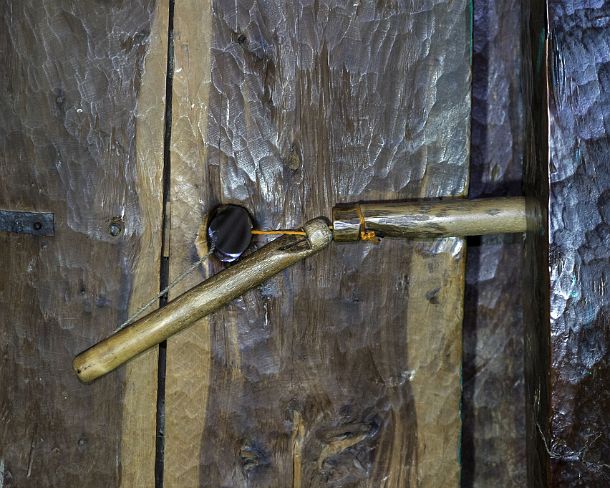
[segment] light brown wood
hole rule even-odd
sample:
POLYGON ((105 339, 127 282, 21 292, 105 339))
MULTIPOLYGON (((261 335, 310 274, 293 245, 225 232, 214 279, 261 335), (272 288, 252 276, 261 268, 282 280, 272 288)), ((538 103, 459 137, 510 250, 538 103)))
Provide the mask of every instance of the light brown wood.
MULTIPOLYGON (((136 165, 142 232, 140 255, 134 270, 134 282, 128 310, 128 317, 133 314, 158 293, 161 250, 161 230, 163 219, 162 201, 163 183, 163 138, 165 122, 165 104, 164 96, 167 68, 167 51, 169 0, 159 0, 156 5, 150 35, 150 40, 144 62, 136 116, 136 165)), ((126 387, 122 409, 122 431, 120 441, 120 487, 154 487, 155 465, 157 374, 158 348, 152 348, 127 365, 124 372, 126 387)), ((155 303, 147 312, 154 310, 159 304, 155 303)))
MULTIPOLYGON (((211 4, 209 0, 182 0, 174 4, 174 68, 172 103, 171 176, 170 281, 174 279, 191 266, 198 256, 195 243, 201 226, 201 238, 207 231, 202 224, 207 214, 218 201, 210 191, 211 168, 207 166, 207 146, 203 143, 207 139, 208 117, 208 96, 211 80, 210 59, 212 20, 211 4)), ((165 488, 187 488, 200 486, 199 448, 203 434, 210 381, 211 355, 211 332, 207 316, 167 341, 165 409, 165 464, 163 478, 165 488)), ((170 291, 170 300, 199 283, 214 272, 208 262, 190 275, 170 291)), ((202 257, 208 252, 206 239, 200 238, 197 249, 202 257)))
POLYGON ((415 410, 418 421, 417 452, 417 463, 413 466, 410 483, 395 483, 387 486, 459 487, 460 472, 459 459, 461 421, 455 414, 460 412, 461 395, 462 327, 465 260, 465 241, 460 238, 446 238, 432 244, 421 242, 416 244, 414 253, 409 264, 408 310, 406 316, 406 349, 409 360, 409 376, 415 401, 415 410), (443 470, 436 469, 438 465, 445 466, 443 470))
POLYGON ((333 232, 335 241, 352 241, 361 239, 362 230, 372 231, 380 237, 401 238, 426 238, 456 236, 468 236, 509 233, 524 233, 528 227, 525 197, 501 197, 472 200, 456 199, 429 201, 363 203, 333 207, 333 232))
POLYGON ((257 251, 240 260, 237 264, 215 275, 171 301, 165 306, 145 316, 88 349, 75 357, 73 364, 74 370, 81 381, 88 383, 110 372, 141 353, 162 342, 237 298, 292 265, 321 251, 332 241, 332 233, 325 218, 318 218, 305 223, 303 228, 307 235, 303 236, 286 235, 276 239, 257 251))

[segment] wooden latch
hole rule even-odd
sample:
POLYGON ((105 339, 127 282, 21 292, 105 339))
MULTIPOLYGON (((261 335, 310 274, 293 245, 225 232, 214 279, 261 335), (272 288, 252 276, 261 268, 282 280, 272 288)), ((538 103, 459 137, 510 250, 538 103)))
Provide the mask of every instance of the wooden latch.
POLYGON ((202 318, 208 315, 292 265, 322 250, 334 240, 338 242, 352 242, 390 238, 431 238, 508 233, 522 233, 538 224, 534 212, 528 212, 526 199, 522 197, 508 197, 473 200, 457 199, 429 201, 366 203, 339 205, 332 210, 332 226, 323 216, 310 221, 303 226, 303 231, 283 235, 193 288, 161 308, 147 315, 76 356, 73 362, 74 370, 82 382, 90 382, 106 374, 142 352, 158 344, 202 318))

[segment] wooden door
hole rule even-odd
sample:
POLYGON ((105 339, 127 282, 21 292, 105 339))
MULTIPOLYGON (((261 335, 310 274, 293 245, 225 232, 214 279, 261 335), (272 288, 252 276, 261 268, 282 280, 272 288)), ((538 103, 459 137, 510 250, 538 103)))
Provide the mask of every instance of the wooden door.
MULTIPOLYGON (((185 333, 167 341, 165 482, 166 486, 458 486, 458 456, 463 275, 463 240, 448 239, 435 242, 385 242, 381 245, 338 245, 287 272, 185 333)), ((319 215, 328 215, 335 202, 462 195, 466 190, 469 122, 469 47, 468 12, 465 2, 411 5, 397 3, 221 2, 177 2, 174 17, 174 63, 171 158, 171 277, 176 276, 193 263, 195 234, 206 213, 218 203, 238 203, 250 209, 262 228, 291 227, 319 215)), ((211 262, 206 273, 216 273, 221 267, 211 262)))
MULTIPOLYGON (((5 265, 15 280, 0 289, 4 311, 2 383, 9 393, 2 396, 2 467, 14 486, 368 486, 458 486, 459 478, 461 327, 464 278, 464 240, 457 238, 415 242, 387 240, 380 244, 337 245, 286 272, 164 344, 158 359, 156 349, 90 386, 79 385, 70 369, 71 356, 110 332, 142 304, 196 261, 198 232, 207 212, 221 202, 247 206, 262 228, 291 227, 329 211, 338 202, 465 195, 467 189, 470 115, 470 19, 467 1, 364 2, 206 1, 104 3, 46 1, 44 11, 28 1, 2 7, 7 28, 1 34, 8 68, 1 81, 9 96, 2 99, 2 207, 55 212, 56 233, 48 238, 3 234, 5 265)), ((172 297, 222 268, 212 260, 171 291, 172 297)))
POLYGON ((55 217, 55 235, 46 237, 0 232, 3 278, 0 285, 0 354, 0 487, 154 486, 157 377, 157 351, 152 349, 109 378, 87 387, 79 383, 71 369, 72 355, 108 334, 130 314, 158 291, 161 253, 163 144, 168 4, 162 1, 101 2, 96 1, 3 2, 1 7, 0 50, 3 66, 0 77, 0 209, 53 212, 55 217))

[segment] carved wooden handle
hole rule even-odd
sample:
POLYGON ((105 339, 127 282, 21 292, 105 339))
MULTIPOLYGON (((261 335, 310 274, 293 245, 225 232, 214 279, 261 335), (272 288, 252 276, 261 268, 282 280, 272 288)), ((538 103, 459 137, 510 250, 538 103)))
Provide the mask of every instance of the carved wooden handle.
POLYGON ((306 236, 287 235, 276 239, 231 267, 217 274, 170 302, 164 307, 138 320, 131 325, 119 331, 75 357, 73 367, 80 380, 84 382, 90 382, 106 374, 142 352, 156 345, 205 316, 211 313, 295 263, 322 250, 332 241, 332 233, 325 218, 318 218, 308 222, 303 226, 306 236))

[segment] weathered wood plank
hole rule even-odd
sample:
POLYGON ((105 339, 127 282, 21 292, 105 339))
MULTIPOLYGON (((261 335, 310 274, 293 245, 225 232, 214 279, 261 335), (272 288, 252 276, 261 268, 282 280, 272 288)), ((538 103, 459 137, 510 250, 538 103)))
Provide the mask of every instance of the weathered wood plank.
MULTIPOLYGON (((142 138, 141 123, 148 115, 135 109, 141 92, 154 89, 141 79, 145 54, 151 47, 150 31, 155 11, 154 1, 101 2, 79 1, 3 2, 0 12, 0 55, 3 67, 0 79, 0 207, 55 212, 55 237, 1 234, 3 279, 0 285, 0 355, 2 362, 0 373, 0 484, 5 487, 89 486, 118 486, 120 478, 147 480, 137 472, 150 469, 150 461, 142 454, 121 458, 121 454, 151 449, 127 449, 132 434, 130 422, 141 429, 142 442, 150 442, 150 415, 155 413, 145 401, 135 405, 134 398, 149 398, 153 392, 151 355, 132 364, 127 378, 139 377, 136 383, 116 373, 90 386, 80 385, 71 368, 72 355, 105 336, 126 317, 132 287, 139 288, 134 300, 158 289, 158 271, 142 264, 160 253, 156 232, 160 224, 160 190, 154 141, 146 154, 136 149, 136 135, 142 138), (129 415, 122 414, 122 402, 133 409, 129 415)), ((155 120, 155 107, 145 125, 152 134, 163 120, 155 120)))
POLYGON ((608 238, 610 227, 610 128, 605 120, 610 102, 610 5, 605 2, 594 2, 553 0, 548 2, 548 109, 549 227, 548 233, 550 284, 550 414, 547 444, 550 451, 551 486, 578 486, 601 487, 610 485, 610 294, 608 287, 610 276, 610 248, 608 238))
MULTIPOLYGON (((458 455, 463 274, 463 240, 447 239, 433 243, 385 242, 381 245, 338 245, 287 272, 239 300, 168 345, 166 461, 167 486, 278 486, 457 486, 459 475, 458 455)), ((468 176, 469 88, 469 20, 466 2, 428 2, 410 6, 392 2, 375 5, 286 2, 216 2, 211 6, 211 25, 205 23, 208 6, 185 8, 191 24, 179 29, 177 4, 174 103, 180 104, 172 129, 172 235, 178 233, 169 258, 177 274, 196 259, 194 240, 200 219, 213 204, 233 202, 247 205, 262 227, 291 227, 318 215, 330 215, 330 207, 341 201, 464 195, 468 176), (196 41, 177 37, 198 27, 196 41)))
MULTIPOLYGON (((465 262, 464 257, 464 242, 460 239, 446 239, 434 247, 424 244, 413 249, 408 275, 406 322, 407 326, 407 361, 415 407, 416 424, 411 427, 417 431, 416 456, 411 459, 412 466, 404 466, 404 470, 409 472, 409 478, 396 477, 395 472, 400 469, 404 459, 397 459, 393 466, 389 466, 389 477, 383 486, 423 486, 427 487, 444 486, 459 486, 460 476, 458 453, 461 447, 461 424, 460 420, 461 384, 456 368, 461 368, 462 356, 462 328, 465 262)), ((401 442, 400 436, 409 433, 397 431, 394 436, 396 444, 401 442)), ((376 481, 365 486, 378 486, 376 481)))
MULTIPOLYGON (((211 35, 211 4, 205 0, 177 1, 174 13, 174 63, 172 109, 171 171, 170 199, 171 203, 170 260, 170 281, 174 280, 198 258, 195 243, 199 229, 214 200, 207 161, 207 147, 202 143, 207 139, 208 115, 208 96, 210 87, 211 35)), ((210 381, 211 347, 209 320, 205 318, 167 341, 164 485, 167 488, 200 486, 199 446, 203 433, 210 381)), ((209 275, 207 262, 202 268, 190 275, 170 292, 170 298, 174 298, 209 275)))
MULTIPOLYGON (((159 290, 159 276, 162 241, 163 211, 162 207, 164 152, 165 108, 165 87, 166 83, 169 0, 157 0, 138 93, 136 116, 136 183, 141 219, 141 245, 133 271, 133 288, 129 303, 129 317, 139 311, 159 290)), ((126 364, 120 451, 121 467, 120 482, 122 487, 153 487, 155 480, 156 417, 158 348, 153 348, 126 364)), ((145 311, 149 312, 158 307, 156 303, 145 311)))
MULTIPOLYGON (((486 488, 492 486, 519 488, 526 486, 523 349, 524 337, 521 266, 514 265, 523 261, 523 235, 509 236, 490 236, 468 239, 466 290, 464 317, 463 421, 462 448, 462 487, 467 488, 486 488)), ((522 194, 526 110, 522 56, 522 13, 527 7, 519 0, 474 0, 472 118, 472 142, 469 193, 470 198, 522 194)))

